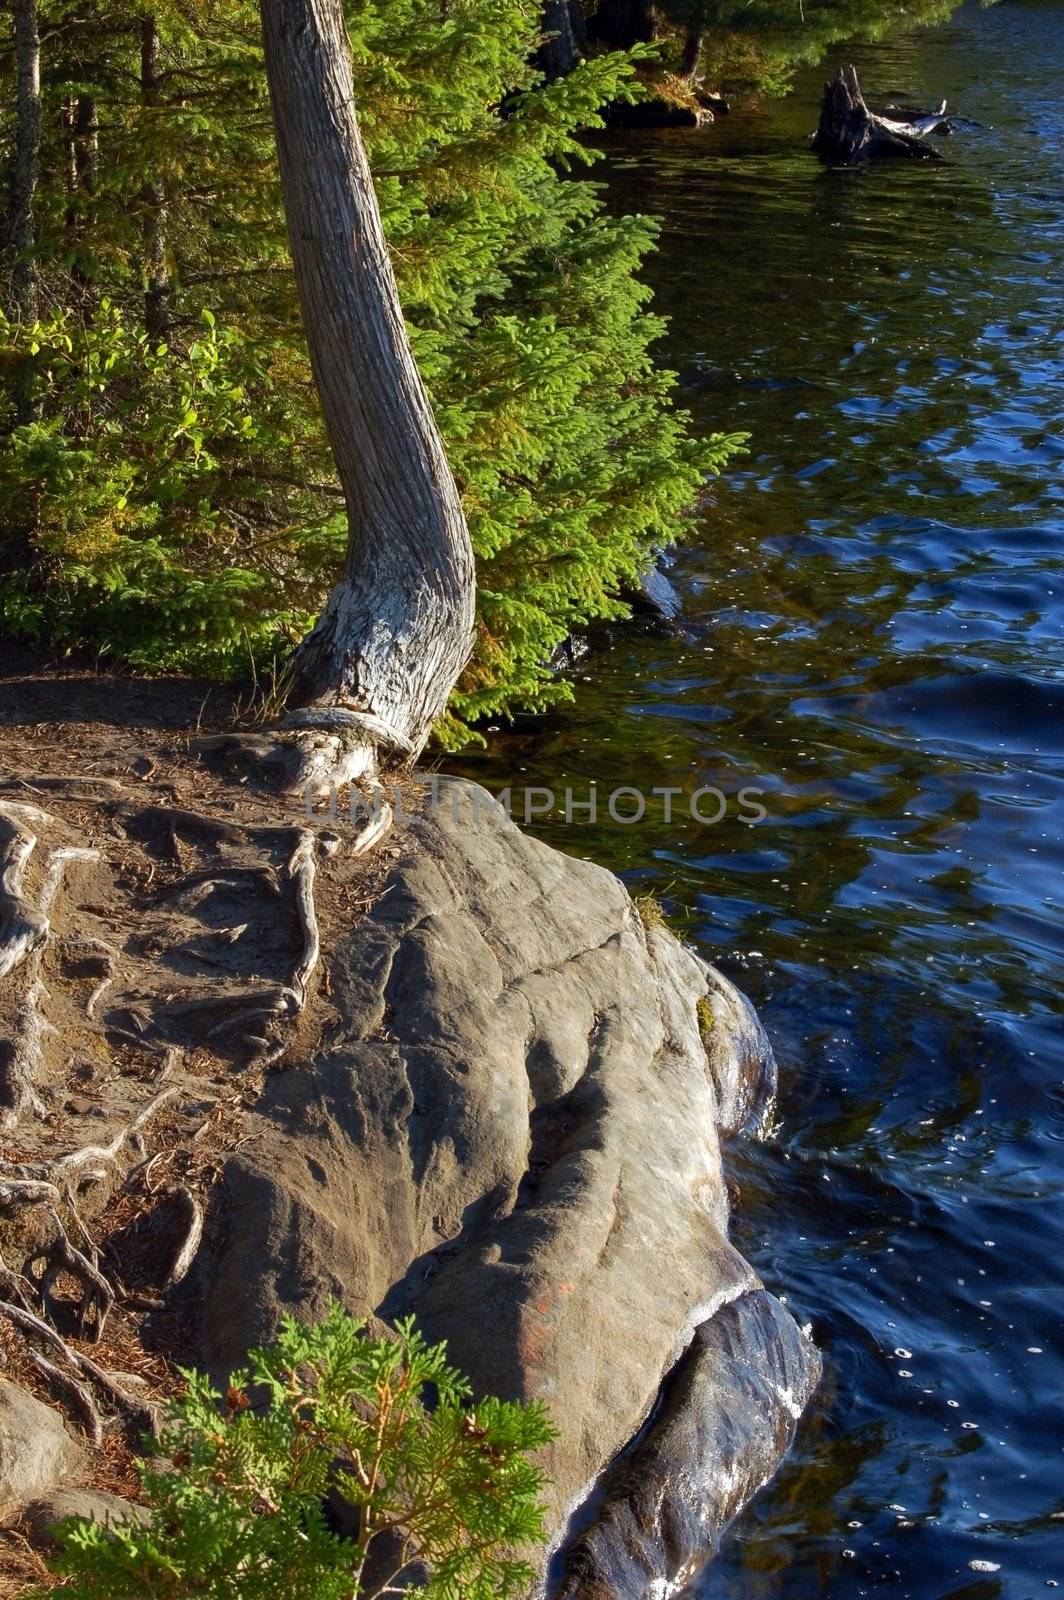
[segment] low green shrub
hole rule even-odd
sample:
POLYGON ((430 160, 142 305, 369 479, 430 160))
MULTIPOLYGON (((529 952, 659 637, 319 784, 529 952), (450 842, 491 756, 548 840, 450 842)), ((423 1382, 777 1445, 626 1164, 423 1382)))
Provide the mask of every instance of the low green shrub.
MULTIPOLYGON (((369 1337, 357 1322, 335 1305, 317 1327, 288 1320, 275 1347, 253 1353, 247 1370, 233 1374, 224 1401, 202 1376, 189 1372, 186 1395, 173 1406, 158 1447, 163 1462, 142 1472, 151 1521, 108 1529, 80 1519, 63 1524, 55 1571, 67 1580, 62 1592, 81 1600, 371 1600, 415 1591, 424 1600, 503 1600, 526 1589, 535 1571, 521 1551, 543 1534, 542 1475, 528 1456, 554 1436, 544 1406, 487 1399, 472 1406, 469 1385, 447 1362, 445 1345, 429 1346, 409 1321, 399 1324, 396 1340, 369 1337), (330 1493, 340 1501, 354 1531, 343 1537, 324 1505, 330 1493)), ((42 1600, 52 1590, 38 1589, 24 1600, 42 1600)))

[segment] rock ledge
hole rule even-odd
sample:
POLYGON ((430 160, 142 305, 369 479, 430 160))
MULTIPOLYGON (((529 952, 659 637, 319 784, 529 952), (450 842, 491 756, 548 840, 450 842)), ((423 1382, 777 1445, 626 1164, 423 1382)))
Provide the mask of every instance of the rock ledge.
POLYGON ((748 1001, 665 930, 646 930, 625 889, 609 872, 525 837, 474 784, 439 780, 435 805, 395 835, 400 849, 383 894, 331 958, 331 987, 340 1022, 309 1061, 274 1077, 215 1195, 208 1248, 200 1262, 206 1356, 220 1374, 274 1334, 284 1311, 313 1316, 334 1296, 356 1314, 390 1319, 410 1311, 481 1390, 548 1403, 561 1435, 546 1454, 553 1543, 545 1589, 569 1600, 634 1600, 667 1593, 709 1557, 725 1524, 775 1469, 820 1372, 817 1352, 727 1239, 728 1210, 718 1134, 763 1123, 776 1081, 771 1051, 748 1001), (707 996, 715 1022, 703 1043, 696 1007, 707 996))

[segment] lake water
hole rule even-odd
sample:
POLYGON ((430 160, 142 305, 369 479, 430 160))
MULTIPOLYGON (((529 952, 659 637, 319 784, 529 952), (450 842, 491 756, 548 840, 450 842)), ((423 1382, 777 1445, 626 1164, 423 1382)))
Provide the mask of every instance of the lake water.
POLYGON ((944 143, 944 164, 883 164, 859 175, 828 175, 805 151, 825 71, 802 76, 790 98, 698 131, 610 137, 615 202, 660 216, 664 238, 650 275, 672 325, 666 351, 700 427, 750 430, 751 450, 720 487, 672 569, 685 609, 681 639, 629 625, 578 668, 576 704, 560 715, 493 736, 491 751, 462 765, 491 786, 523 784, 765 789, 766 822, 694 823, 683 800, 635 825, 540 823, 551 842, 605 862, 662 899, 673 921, 755 999, 782 1061, 780 1129, 766 1144, 733 1151, 737 1241, 826 1352, 826 1380, 789 1463, 736 1527, 696 1593, 727 1600, 886 1595, 917 1600, 1033 1600, 1064 1581, 1064 1111, 1060 1020, 1064 437, 1064 4, 1011 0, 929 33, 851 52, 873 104, 908 92, 919 104, 948 99, 986 127, 944 143))

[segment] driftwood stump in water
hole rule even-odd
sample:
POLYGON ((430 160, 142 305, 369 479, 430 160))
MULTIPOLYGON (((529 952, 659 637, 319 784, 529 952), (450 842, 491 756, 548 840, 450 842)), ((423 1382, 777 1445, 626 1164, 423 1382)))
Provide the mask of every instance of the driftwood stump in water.
POLYGON ((866 105, 854 67, 839 68, 836 79, 825 85, 819 125, 812 141, 812 147, 823 159, 836 163, 856 163, 876 157, 893 156, 941 160, 941 154, 926 138, 934 132, 950 132, 953 118, 947 114, 945 100, 936 111, 908 116, 876 114, 866 105))

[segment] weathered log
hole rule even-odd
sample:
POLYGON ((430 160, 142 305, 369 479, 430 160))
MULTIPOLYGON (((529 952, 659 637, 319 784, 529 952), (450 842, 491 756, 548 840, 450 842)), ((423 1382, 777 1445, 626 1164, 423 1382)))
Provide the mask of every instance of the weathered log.
POLYGON ((853 164, 881 157, 900 157, 940 160, 942 155, 928 140, 928 134, 950 129, 954 119, 947 114, 945 100, 935 112, 915 115, 911 120, 900 116, 887 116, 871 111, 864 99, 853 65, 840 68, 835 78, 825 85, 819 124, 812 140, 812 148, 823 159, 836 164, 853 164))

